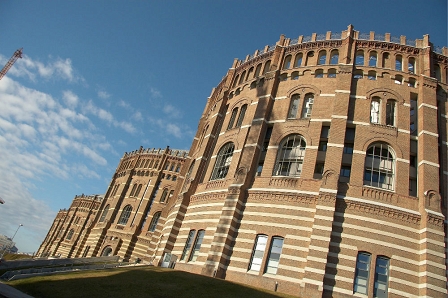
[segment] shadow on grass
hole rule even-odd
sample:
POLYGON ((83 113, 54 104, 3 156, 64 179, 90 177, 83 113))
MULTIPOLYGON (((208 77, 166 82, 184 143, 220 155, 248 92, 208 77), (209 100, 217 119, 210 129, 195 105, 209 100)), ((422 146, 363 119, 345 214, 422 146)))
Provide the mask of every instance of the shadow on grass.
POLYGON ((108 270, 65 273, 48 276, 36 277, 8 282, 9 285, 36 298, 43 297, 47 298, 56 297, 154 297, 160 298, 165 297, 262 297, 270 298, 279 297, 293 297, 288 295, 250 287, 245 285, 230 282, 201 275, 157 267, 135 267, 108 270))

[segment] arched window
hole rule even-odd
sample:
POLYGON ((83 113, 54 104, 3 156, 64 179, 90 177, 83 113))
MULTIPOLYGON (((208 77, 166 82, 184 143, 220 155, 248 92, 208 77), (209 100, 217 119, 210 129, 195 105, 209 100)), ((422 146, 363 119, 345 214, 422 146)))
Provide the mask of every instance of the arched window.
POLYGON ((66 240, 71 240, 71 238, 72 238, 74 233, 74 229, 70 229, 70 230, 66 238, 66 240))
POLYGON ((412 78, 409 78, 408 85, 410 87, 411 87, 415 88, 416 86, 416 79, 412 78))
POLYGON ((129 196, 130 197, 134 196, 135 191, 138 185, 136 184, 134 184, 129 196))
POLYGON ((259 272, 261 268, 262 263, 267 244, 268 236, 266 235, 259 234, 256 239, 255 242, 252 253, 251 259, 250 261, 248 270, 251 271, 255 271, 259 272))
POLYGON ((410 57, 408 60, 408 72, 414 74, 415 74, 415 59, 414 57, 410 57))
MULTIPOLYGON (((171 190, 169 193, 168 199, 172 197, 174 193, 174 190, 171 190)), ((174 179, 174 177, 172 178, 174 179)), ((172 180, 174 181, 176 180, 172 180)))
POLYGON ((354 72, 353 78, 356 79, 362 79, 363 77, 363 70, 359 69, 356 69, 354 72))
POLYGON ((287 55, 289 56, 286 56, 284 60, 283 69, 288 69, 290 68, 291 60, 292 56, 291 55, 287 55))
POLYGON ((103 253, 102 252, 101 256, 110 256, 112 253, 112 248, 110 246, 106 246, 108 247, 104 248, 103 253))
POLYGON ((139 197, 138 196, 140 193, 142 186, 142 184, 139 184, 134 195, 135 197, 139 197))
POLYGON ((238 108, 234 108, 232 111, 230 119, 228 125, 227 130, 230 130, 233 126, 238 110, 238 108))
POLYGON ((263 75, 268 72, 269 72, 270 68, 271 61, 269 59, 265 64, 263 71, 263 75))
POLYGON ((305 95, 303 108, 302 111, 302 118, 310 118, 314 101, 314 94, 309 93, 305 95))
POLYGON ((330 78, 336 78, 336 69, 334 68, 330 68, 328 71, 327 77, 330 78))
POLYGON ((258 82, 254 81, 250 84, 250 89, 252 89, 256 88, 256 83, 258 82))
POLYGON ((154 232, 157 226, 161 213, 162 212, 158 212, 154 214, 151 222, 149 226, 149 227, 148 231, 153 232, 154 232))
POLYGON ((395 78, 395 82, 396 84, 400 84, 400 86, 403 82, 403 76, 399 75, 396 75, 395 78))
POLYGON ((304 158, 306 146, 306 142, 302 136, 295 134, 287 137, 280 143, 273 174, 275 176, 300 176, 302 170, 302 166, 304 158))
POLYGON ((254 68, 255 67, 251 67, 248 72, 246 77, 246 81, 250 79, 251 79, 251 75, 253 74, 254 68))
POLYGON ((240 127, 242 124, 245 114, 245 113, 247 109, 247 104, 246 104, 241 107, 237 122, 235 126, 236 127, 240 127))
POLYGON ((440 64, 435 64, 434 67, 434 78, 435 78, 440 81, 441 81, 441 69, 439 65, 440 64))
POLYGON ((323 69, 317 69, 315 72, 315 78, 323 78, 324 74, 323 73, 323 69))
POLYGON ((338 50, 332 50, 330 56, 330 64, 334 65, 337 64, 338 64, 339 56, 338 50))
POLYGON ((196 261, 197 257, 198 257, 201 245, 205 234, 205 230, 199 230, 196 236, 196 237, 191 253, 188 261, 192 261, 192 262, 196 261))
POLYGON ((297 71, 293 72, 292 71, 291 78, 293 80, 298 80, 299 78, 299 72, 297 71))
POLYGON ((367 75, 368 80, 376 80, 376 71, 374 71, 370 70, 369 72, 368 70, 368 77, 367 75))
POLYGON ((118 224, 122 225, 126 225, 130 216, 130 215, 132 211, 132 207, 130 205, 126 205, 128 206, 125 206, 120 217, 118 221, 118 224))
POLYGON ((301 53, 299 53, 295 56, 294 67, 301 67, 303 58, 303 54, 301 53))
POLYGON ((245 78, 246 72, 247 71, 243 71, 243 73, 241 75, 239 82, 239 84, 243 83, 245 78))
POLYGON ((286 73, 284 73, 280 75, 280 81, 287 81, 288 77, 288 74, 286 73))
POLYGON ((237 84, 239 80, 239 76, 238 74, 235 78, 234 82, 233 83, 232 88, 234 88, 237 84))
POLYGON ((161 197, 160 202, 163 202, 161 203, 165 202, 168 192, 168 190, 166 189, 164 189, 162 194, 161 197))
POLYGON ((297 118, 297 114, 299 106, 300 96, 299 94, 296 94, 292 95, 289 110, 287 119, 293 119, 297 118))
POLYGON ((365 160, 364 185, 366 185, 380 188, 390 190, 394 190, 394 172, 395 162, 394 153, 392 149, 388 144, 384 143, 374 143, 368 148, 365 160))
POLYGON ((148 167, 151 168, 152 168, 154 160, 151 159, 149 164, 148 167))
POLYGON ((259 76, 260 74, 261 69, 262 65, 261 63, 259 64, 258 64, 255 70, 254 77, 255 78, 259 76))
POLYGON ((364 64, 364 52, 362 50, 358 50, 356 53, 355 62, 356 65, 359 65, 363 66, 364 64))
POLYGON ((371 51, 369 55, 369 66, 372 67, 377 67, 377 52, 375 51, 371 51))
POLYGON ((194 236, 196 231, 194 230, 190 230, 190 231, 187 238, 183 251, 180 258, 181 261, 184 260, 187 255, 190 251, 193 242, 194 236))
POLYGON ((370 117, 370 122, 378 124, 380 120, 380 100, 378 97, 374 97, 371 102, 370 117))
POLYGON ((234 148, 234 143, 230 142, 226 144, 219 150, 210 180, 223 179, 225 178, 228 172, 230 164, 232 159, 234 148))
POLYGON ((325 50, 321 50, 318 55, 318 65, 322 65, 326 64, 326 52, 325 50))
POLYGON ((310 64, 312 60, 312 59, 314 56, 314 51, 309 51, 311 52, 308 52, 306 57, 305 66, 308 66, 312 64, 310 64))
POLYGON ((396 55, 395 66, 395 70, 400 71, 402 71, 402 56, 400 55, 396 55))
POLYGON ((385 52, 384 54, 383 52, 382 61, 382 67, 385 68, 389 68, 389 55, 390 57, 389 53, 385 52))
POLYGON ((110 206, 109 204, 107 205, 106 205, 100 218, 99 222, 103 222, 105 219, 109 210, 110 206))
POLYGON ((396 126, 396 101, 392 99, 388 99, 386 105, 386 125, 392 126, 396 126))

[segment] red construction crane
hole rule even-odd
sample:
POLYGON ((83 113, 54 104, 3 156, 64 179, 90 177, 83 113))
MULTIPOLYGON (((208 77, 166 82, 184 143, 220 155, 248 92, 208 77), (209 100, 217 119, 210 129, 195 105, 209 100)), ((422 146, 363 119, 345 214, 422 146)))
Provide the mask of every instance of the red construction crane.
POLYGON ((4 77, 8 70, 11 68, 18 58, 22 58, 22 52, 23 48, 19 48, 21 49, 16 50, 12 56, 7 63, 0 72, 0 80, 4 77))

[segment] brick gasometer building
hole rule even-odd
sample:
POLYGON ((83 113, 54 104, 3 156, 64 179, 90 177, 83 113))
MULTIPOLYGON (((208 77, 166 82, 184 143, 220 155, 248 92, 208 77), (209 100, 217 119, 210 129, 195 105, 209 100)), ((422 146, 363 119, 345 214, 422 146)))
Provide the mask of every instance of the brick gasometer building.
POLYGON ((136 231, 145 211, 137 207, 140 203, 132 197, 132 190, 120 188, 120 195, 115 193, 115 185, 132 185, 123 158, 100 209, 109 221, 98 218, 91 232, 97 238, 91 241, 92 255, 110 253, 129 258, 136 256, 154 264, 162 264, 162 256, 170 253, 178 257, 175 268, 305 297, 426 297, 443 297, 447 296, 446 227, 448 185, 447 134, 448 50, 443 48, 442 53, 431 44, 428 36, 415 40, 373 33, 361 34, 350 25, 346 31, 288 39, 282 35, 277 43, 246 57, 244 61, 236 60, 221 82, 213 90, 199 122, 198 130, 174 190, 173 199, 160 209, 163 218, 153 235, 136 231), (130 220, 123 225, 118 216, 124 213, 126 204, 131 204, 130 220))

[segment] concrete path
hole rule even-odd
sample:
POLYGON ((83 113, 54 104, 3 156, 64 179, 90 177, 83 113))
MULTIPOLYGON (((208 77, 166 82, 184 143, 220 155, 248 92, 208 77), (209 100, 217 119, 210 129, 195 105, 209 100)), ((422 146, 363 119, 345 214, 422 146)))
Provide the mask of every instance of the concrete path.
POLYGON ((33 298, 33 297, 22 292, 12 287, 1 282, 0 283, 0 298, 33 298))

